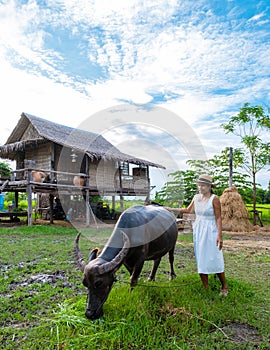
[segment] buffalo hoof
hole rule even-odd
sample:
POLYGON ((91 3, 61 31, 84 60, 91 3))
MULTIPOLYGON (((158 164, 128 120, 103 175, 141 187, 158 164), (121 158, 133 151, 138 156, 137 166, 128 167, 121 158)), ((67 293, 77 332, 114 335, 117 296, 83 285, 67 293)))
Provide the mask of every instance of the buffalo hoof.
POLYGON ((176 274, 174 273, 170 275, 170 280, 172 280, 176 278, 176 274))

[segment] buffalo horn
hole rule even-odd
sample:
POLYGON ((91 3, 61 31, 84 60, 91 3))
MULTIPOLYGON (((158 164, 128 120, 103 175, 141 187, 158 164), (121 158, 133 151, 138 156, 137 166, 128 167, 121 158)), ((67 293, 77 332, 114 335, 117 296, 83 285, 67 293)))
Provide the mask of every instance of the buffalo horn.
POLYGON ((84 271, 86 264, 80 251, 78 245, 80 236, 80 232, 79 232, 76 237, 74 245, 74 253, 77 264, 82 272, 84 272, 84 271))
POLYGON ((121 231, 121 232, 123 235, 124 243, 123 247, 119 253, 117 254, 115 258, 110 261, 98 266, 97 268, 97 272, 100 276, 101 275, 105 273, 113 271, 113 270, 119 266, 127 254, 130 246, 130 241, 128 237, 125 232, 121 231))
POLYGON ((90 253, 88 258, 88 262, 92 261, 92 260, 96 259, 97 255, 99 249, 98 248, 94 248, 90 253))

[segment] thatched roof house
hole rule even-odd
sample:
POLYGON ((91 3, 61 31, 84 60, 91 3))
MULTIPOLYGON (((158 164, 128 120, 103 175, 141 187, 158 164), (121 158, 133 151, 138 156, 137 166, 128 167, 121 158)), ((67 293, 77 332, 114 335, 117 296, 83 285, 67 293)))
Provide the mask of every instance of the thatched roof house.
POLYGON ((0 147, 0 158, 16 161, 16 168, 11 179, 4 182, 0 178, 0 190, 19 192, 28 192, 29 204, 30 205, 32 193, 48 193, 53 196, 59 196, 59 192, 69 195, 73 193, 80 194, 87 198, 98 195, 125 196, 133 195, 149 196, 150 186, 149 167, 165 168, 158 164, 123 153, 115 147, 102 136, 88 131, 76 129, 49 121, 23 112, 21 117, 5 144, 0 147), (43 175, 39 178, 35 176, 38 172, 43 175), (76 182, 79 176, 80 182, 76 182))
POLYGON ((59 124, 26 113, 22 113, 20 120, 4 145, 0 147, 0 157, 7 159, 16 160, 16 156, 19 152, 23 151, 28 147, 36 148, 38 144, 50 141, 56 144, 67 147, 86 154, 91 159, 111 159, 128 162, 133 164, 151 166, 161 168, 164 166, 141 159, 132 156, 121 152, 109 142, 101 135, 86 131, 77 129, 59 124))

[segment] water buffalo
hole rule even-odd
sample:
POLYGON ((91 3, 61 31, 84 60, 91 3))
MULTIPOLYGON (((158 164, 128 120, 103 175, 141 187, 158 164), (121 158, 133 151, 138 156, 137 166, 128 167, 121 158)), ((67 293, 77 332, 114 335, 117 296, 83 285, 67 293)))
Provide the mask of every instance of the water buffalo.
POLYGON ((76 237, 74 245, 74 252, 77 263, 84 276, 83 283, 88 289, 88 297, 85 315, 91 320, 99 318, 103 315, 103 305, 107 298, 115 280, 115 273, 122 264, 126 267, 130 274, 130 285, 131 289, 136 285, 145 260, 154 260, 153 267, 149 277, 149 281, 153 281, 162 256, 169 252, 170 272, 170 278, 172 279, 176 276, 173 268, 174 252, 178 231, 175 216, 164 208, 160 206, 148 205, 150 206, 134 206, 128 209, 121 214, 109 239, 99 256, 97 247, 91 252, 87 264, 84 260, 78 246, 79 242, 80 232, 76 237))

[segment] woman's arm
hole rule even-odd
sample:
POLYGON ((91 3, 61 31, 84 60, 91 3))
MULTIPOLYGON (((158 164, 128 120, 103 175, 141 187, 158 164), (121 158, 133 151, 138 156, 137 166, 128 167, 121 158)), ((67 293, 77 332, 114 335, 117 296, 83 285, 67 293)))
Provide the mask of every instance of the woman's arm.
POLYGON ((219 199, 216 195, 213 200, 213 205, 214 211, 217 227, 218 233, 216 243, 219 249, 220 250, 221 250, 223 246, 222 233, 222 227, 221 210, 221 204, 219 199))
POLYGON ((179 208, 163 207, 166 209, 170 211, 174 211, 180 213, 192 213, 190 212, 194 211, 194 198, 187 208, 179 208))

